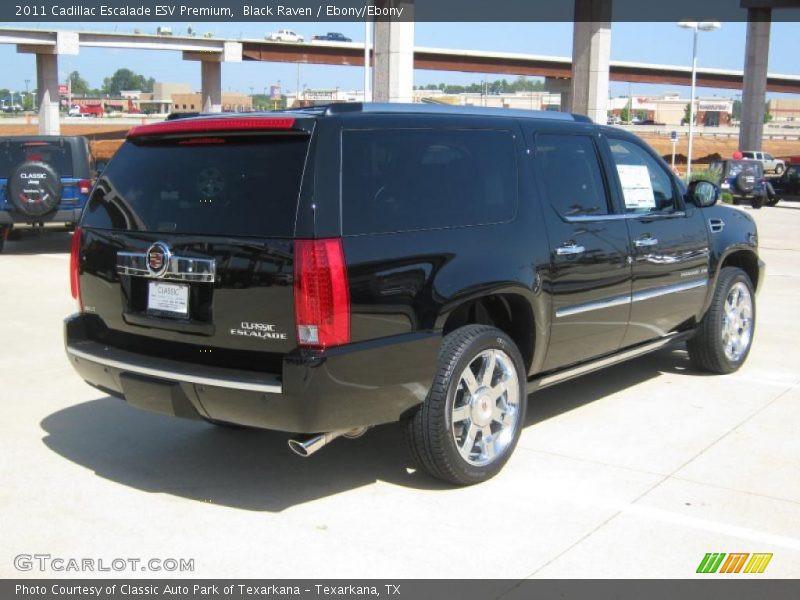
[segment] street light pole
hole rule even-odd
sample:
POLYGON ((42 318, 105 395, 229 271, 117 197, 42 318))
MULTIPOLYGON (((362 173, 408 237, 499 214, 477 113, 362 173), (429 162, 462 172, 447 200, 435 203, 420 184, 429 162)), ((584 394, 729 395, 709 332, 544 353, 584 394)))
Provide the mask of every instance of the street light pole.
POLYGON ((693 144, 694 131, 695 111, 696 80, 697 58, 697 50, 699 30, 696 23, 693 32, 693 52, 692 67, 691 84, 690 103, 689 126, 688 152, 687 163, 686 181, 690 181, 691 175, 693 144))
POLYGON ((696 77, 697 65, 697 59, 698 37, 700 31, 706 32, 715 30, 720 27, 720 23, 715 21, 703 21, 699 22, 683 21, 677 24, 682 28, 691 29, 693 32, 693 52, 691 76, 691 86, 689 120, 689 129, 688 150, 686 180, 689 181, 691 177, 691 173, 695 116, 696 77))
POLYGON ((365 16, 365 31, 364 38, 365 36, 364 49, 364 80, 363 84, 364 88, 364 102, 368 102, 371 100, 370 83, 371 66, 370 63, 370 21, 365 16))

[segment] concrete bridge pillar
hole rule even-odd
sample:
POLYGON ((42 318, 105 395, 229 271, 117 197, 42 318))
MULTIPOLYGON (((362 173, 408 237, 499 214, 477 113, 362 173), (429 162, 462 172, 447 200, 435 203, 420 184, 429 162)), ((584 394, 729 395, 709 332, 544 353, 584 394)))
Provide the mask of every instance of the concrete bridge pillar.
POLYGON ((611 37, 611 22, 612 0, 575 0, 575 9, 573 37, 571 112, 589 116, 593 121, 604 124, 607 118, 611 37))
POLYGON ((242 62, 242 44, 237 42, 225 42, 222 53, 202 52, 183 52, 183 60, 199 60, 201 65, 201 98, 202 112, 218 113, 222 111, 223 106, 222 99, 222 62, 242 62))
POLYGON ((62 54, 67 55, 77 55, 79 51, 79 43, 78 32, 56 32, 55 44, 17 44, 17 51, 21 53, 34 53, 36 57, 37 105, 39 109, 39 135, 60 135, 60 100, 59 91, 58 56, 62 54))
POLYGON ((745 54, 745 62, 743 83, 742 108, 739 138, 739 150, 762 150, 762 145, 766 96, 770 31, 771 27, 771 8, 749 8, 745 54))
MULTIPOLYGON (((373 96, 374 102, 413 102, 414 36, 414 21, 401 22, 383 21, 377 20, 374 27, 374 51, 373 96)), ((413 9, 413 0, 383 0, 376 3, 378 6, 397 7, 401 6, 405 9, 403 14, 410 14, 413 9)))
POLYGON ((572 80, 568 78, 546 77, 545 80, 545 90, 550 93, 555 94, 560 94, 560 110, 564 112, 572 112, 572 80))

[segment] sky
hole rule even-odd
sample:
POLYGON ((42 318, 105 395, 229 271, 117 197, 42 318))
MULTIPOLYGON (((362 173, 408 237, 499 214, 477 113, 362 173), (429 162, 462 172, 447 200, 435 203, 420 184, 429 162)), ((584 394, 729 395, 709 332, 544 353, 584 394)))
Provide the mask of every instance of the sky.
MULTIPOLYGON (((415 28, 415 45, 422 46, 536 54, 567 57, 571 55, 572 23, 416 23, 415 28)), ((195 89, 200 88, 200 68, 198 62, 182 60, 180 52, 163 52, 81 48, 80 55, 59 57, 59 74, 62 81, 75 69, 94 87, 100 87, 102 80, 118 68, 126 67, 158 81, 187 82, 195 89)), ((613 23, 611 39, 611 59, 617 60, 679 65, 691 65, 693 33, 672 23, 613 23)), ((244 62, 223 64, 223 90, 263 93, 265 88, 280 82, 285 93, 297 89, 298 71, 296 64, 280 63, 244 62)), ((327 31, 339 31, 358 42, 364 39, 364 23, 191 23, 192 28, 201 34, 208 31, 225 38, 259 38, 280 27, 289 27, 308 38, 327 31)), ((699 34, 698 66, 734 69, 743 69, 746 23, 724 23, 720 30, 699 34)), ((769 73, 800 74, 797 52, 800 22, 775 22, 771 28, 769 73)), ((361 89, 364 71, 357 67, 317 65, 301 65, 299 75, 300 87, 321 88, 361 89)), ((17 53, 14 45, 0 45, 0 88, 24 92, 27 78, 31 88, 35 86, 35 55, 17 53)), ((156 23, 19 23, 12 26, 50 29, 105 30, 155 32, 156 23)), ((484 76, 478 73, 439 72, 418 70, 415 74, 414 85, 438 83, 466 84, 482 80, 484 76)), ((659 94, 676 91, 688 97, 688 87, 633 84, 633 94, 659 94)), ((698 94, 706 96, 736 96, 736 91, 698 88, 698 94)), ((611 96, 628 95, 628 84, 611 82, 611 96)), ((169 23, 175 34, 184 34, 189 23, 169 23)), ((487 75, 490 80, 503 76, 487 75)))

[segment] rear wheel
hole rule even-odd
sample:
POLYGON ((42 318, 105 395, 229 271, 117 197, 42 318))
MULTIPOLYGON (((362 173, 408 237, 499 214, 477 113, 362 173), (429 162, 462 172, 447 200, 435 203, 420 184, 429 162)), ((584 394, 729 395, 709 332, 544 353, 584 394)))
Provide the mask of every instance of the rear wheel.
POLYGON ((774 171, 776 175, 781 176, 785 169, 786 168, 782 165, 780 164, 776 165, 776 166, 774 171))
POLYGON ((437 372, 428 396, 424 403, 406 423, 406 437, 411 455, 417 465, 434 477, 459 485, 470 485, 488 480, 501 470, 516 446, 526 414, 525 375, 524 363, 514 342, 502 331, 488 326, 470 325, 458 329, 445 337, 440 351, 437 372))
POLYGON ((703 370, 721 374, 731 373, 739 369, 748 356, 752 343, 756 312, 752 283, 745 272, 736 267, 724 267, 720 273, 710 307, 700 324, 695 335, 687 344, 690 358, 694 366, 703 370))

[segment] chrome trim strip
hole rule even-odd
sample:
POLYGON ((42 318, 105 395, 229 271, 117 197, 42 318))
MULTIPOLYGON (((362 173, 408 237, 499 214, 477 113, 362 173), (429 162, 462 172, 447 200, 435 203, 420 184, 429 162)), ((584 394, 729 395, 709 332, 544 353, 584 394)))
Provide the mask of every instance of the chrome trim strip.
POLYGON ((684 292, 697 288, 707 286, 709 280, 705 279, 698 279, 659 287, 648 290, 638 291, 634 293, 611 297, 592 302, 564 307, 556 310, 556 317, 559 318, 596 310, 608 308, 623 305, 632 302, 636 302, 650 299, 674 293, 684 292))
POLYGON ((538 380, 534 379, 532 383, 537 383, 541 387, 554 384, 593 371, 621 362, 631 359, 668 345, 677 339, 685 336, 685 333, 672 333, 668 336, 614 355, 603 358, 556 373, 542 377, 538 380))
POLYGON ((635 292, 632 296, 632 301, 637 302, 652 299, 674 293, 687 291, 701 287, 705 287, 708 283, 708 279, 697 279, 676 284, 645 290, 635 292))
POLYGON ((104 357, 82 351, 72 347, 67 347, 67 353, 90 362, 122 370, 126 372, 141 374, 178 382, 182 382, 241 390, 278 394, 282 393, 282 385, 278 383, 256 383, 227 378, 204 376, 164 369, 153 368, 104 357))
POLYGON ((631 298, 630 294, 626 294, 587 303, 564 307, 556 310, 556 317, 559 318, 596 310, 604 309, 631 303, 631 298))
POLYGON ((687 216, 683 210, 670 213, 627 213, 621 214, 591 215, 565 216, 561 218, 568 223, 577 223, 603 221, 613 221, 637 219, 660 220, 664 219, 681 218, 687 216))
MULTIPOLYGON (((216 261, 212 259, 185 257, 173 255, 169 259, 165 273, 157 279, 165 280, 214 283, 216 274, 216 261)), ((122 275, 136 276, 154 278, 147 267, 147 253, 124 252, 120 250, 117 254, 117 272, 122 275)))

